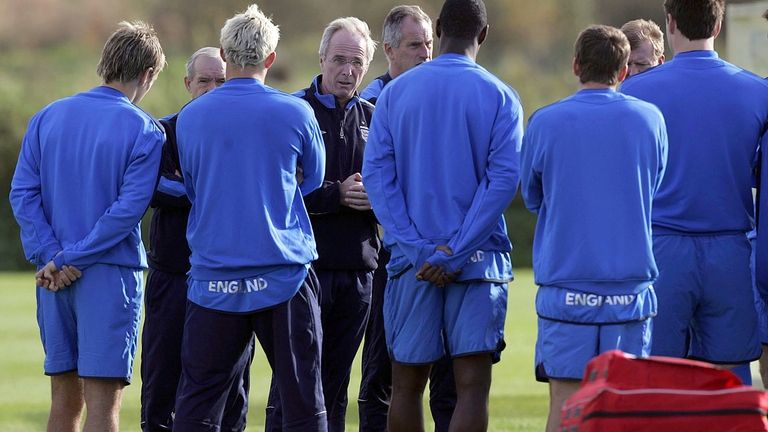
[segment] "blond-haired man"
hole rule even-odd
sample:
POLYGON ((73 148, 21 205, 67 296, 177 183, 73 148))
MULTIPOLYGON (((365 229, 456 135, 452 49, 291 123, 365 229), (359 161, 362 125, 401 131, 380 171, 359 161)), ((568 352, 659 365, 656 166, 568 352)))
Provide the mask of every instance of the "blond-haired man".
POLYGON ((665 59, 664 52, 664 37, 663 33, 657 24, 651 20, 639 19, 627 22, 620 28, 629 41, 631 50, 628 62, 629 71, 627 76, 632 76, 638 74, 658 65, 663 64, 665 59))

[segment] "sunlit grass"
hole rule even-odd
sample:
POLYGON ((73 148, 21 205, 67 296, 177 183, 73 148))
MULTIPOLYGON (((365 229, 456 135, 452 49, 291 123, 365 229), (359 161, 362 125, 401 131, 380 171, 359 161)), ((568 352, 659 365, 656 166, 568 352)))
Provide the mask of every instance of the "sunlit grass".
MULTIPOLYGON (((24 432, 45 430, 49 401, 49 379, 42 374, 43 355, 35 318, 35 293, 31 273, 2 273, 0 277, 3 301, 0 305, 0 407, 0 431, 24 432)), ((503 353, 501 362, 494 367, 491 400, 490 431, 543 431, 547 408, 547 386, 535 382, 533 376, 533 351, 535 339, 535 317, 533 302, 535 291, 530 270, 517 271, 517 280, 510 285, 506 332, 507 349, 503 353)), ((262 352, 258 351, 252 367, 252 378, 248 430, 254 431, 263 430, 264 411, 270 376, 269 369, 262 352)), ((137 371, 133 384, 126 388, 121 413, 121 430, 128 432, 139 431, 140 377, 137 371)), ((347 415, 347 431, 357 431, 357 394, 360 378, 359 355, 353 370, 349 396, 350 403, 347 415)))

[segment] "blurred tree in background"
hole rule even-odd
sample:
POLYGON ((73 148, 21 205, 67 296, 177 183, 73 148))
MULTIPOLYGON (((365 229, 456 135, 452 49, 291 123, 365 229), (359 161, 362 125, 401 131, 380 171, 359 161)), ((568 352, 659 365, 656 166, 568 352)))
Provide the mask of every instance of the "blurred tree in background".
MULTIPOLYGON (((189 100, 182 81, 186 58, 200 46, 218 46, 219 31, 225 20, 252 2, 244 0, 135 0, 1 0, 0 6, 0 194, 0 269, 27 268, 7 198, 20 143, 29 118, 49 102, 100 84, 95 71, 102 45, 118 21, 140 19, 151 23, 158 32, 168 60, 168 66, 140 106, 158 118, 175 112, 189 100)), ((486 0, 491 30, 489 38, 480 53, 478 62, 517 89, 523 102, 526 115, 573 92, 577 83, 571 72, 572 50, 578 32, 592 22, 618 26, 633 18, 650 18, 664 27, 663 1, 623 0, 486 0)), ((397 4, 417 3, 435 20, 443 0, 424 0, 419 2, 384 0, 264 0, 257 3, 280 26, 281 32, 277 63, 268 76, 268 85, 287 91, 304 88, 319 71, 317 50, 324 25, 339 16, 356 16, 368 22, 376 40, 380 39, 381 25, 386 13, 397 4)), ((535 217, 524 209, 518 196, 507 212, 509 231, 515 245, 514 260, 517 266, 529 266, 535 217)), ((364 84, 386 71, 386 60, 379 48, 364 84)))

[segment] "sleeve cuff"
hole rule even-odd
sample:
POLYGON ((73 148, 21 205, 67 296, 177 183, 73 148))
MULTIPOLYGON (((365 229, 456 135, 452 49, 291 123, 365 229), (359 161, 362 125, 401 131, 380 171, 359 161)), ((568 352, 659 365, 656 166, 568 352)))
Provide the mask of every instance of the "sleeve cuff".
POLYGON ((62 251, 53 258, 53 261, 55 265, 57 270, 60 270, 65 264, 63 251, 62 251))

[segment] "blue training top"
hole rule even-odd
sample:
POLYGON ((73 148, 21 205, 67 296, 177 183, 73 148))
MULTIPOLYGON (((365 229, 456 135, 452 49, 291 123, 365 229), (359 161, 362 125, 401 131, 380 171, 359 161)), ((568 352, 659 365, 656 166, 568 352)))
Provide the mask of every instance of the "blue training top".
POLYGON ((300 99, 268 87, 256 79, 239 78, 229 80, 220 87, 192 101, 179 112, 176 128, 179 156, 186 191, 192 205, 188 222, 187 237, 192 252, 191 262, 189 299, 202 306, 231 312, 247 312, 275 305, 292 298, 305 277, 307 265, 317 257, 314 239, 302 196, 321 186, 325 167, 322 135, 309 105, 300 99), (303 183, 296 184, 297 164, 303 167, 303 183))
POLYGON ((539 110, 531 117, 522 146, 521 190, 527 207, 538 215, 533 250, 535 279, 538 285, 565 288, 604 295, 640 292, 656 279, 658 272, 652 251, 651 228, 652 201, 662 179, 667 155, 667 138, 663 116, 653 105, 611 90, 582 90, 571 96, 539 110))
POLYGON ((622 92, 652 103, 660 109, 665 118, 669 140, 669 160, 664 180, 654 201, 653 217, 654 233, 701 234, 705 235, 747 232, 753 228, 752 170, 756 149, 768 122, 768 85, 759 77, 724 61, 713 51, 691 51, 677 54, 673 60, 629 79, 621 87, 622 92))
POLYGON ((372 81, 369 84, 360 94, 360 98, 366 100, 371 103, 375 105, 379 96, 386 85, 393 80, 388 71, 386 73, 376 78, 372 81))
POLYGON ((102 86, 52 103, 39 112, 31 119, 25 136, 11 186, 10 200, 16 218, 21 228, 21 238, 27 259, 39 267, 53 259, 59 269, 63 265, 71 265, 83 270, 96 263, 146 269, 146 254, 142 243, 139 222, 150 202, 156 181, 164 134, 159 126, 151 117, 136 106, 122 93, 112 87, 102 86))
POLYGON ((434 60, 413 68, 389 83, 378 98, 366 149, 362 175, 373 209, 385 230, 384 243, 391 248, 393 263, 401 256, 418 269, 426 261, 453 271, 462 268, 478 250, 508 253, 511 248, 502 214, 517 190, 519 162, 517 151, 522 139, 523 112, 518 97, 513 90, 466 56, 454 54, 443 54, 434 60), (450 257, 434 247, 446 243, 455 253, 450 257))

